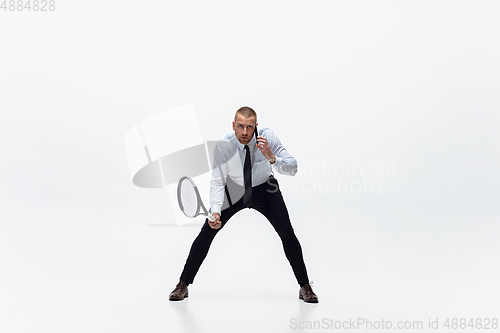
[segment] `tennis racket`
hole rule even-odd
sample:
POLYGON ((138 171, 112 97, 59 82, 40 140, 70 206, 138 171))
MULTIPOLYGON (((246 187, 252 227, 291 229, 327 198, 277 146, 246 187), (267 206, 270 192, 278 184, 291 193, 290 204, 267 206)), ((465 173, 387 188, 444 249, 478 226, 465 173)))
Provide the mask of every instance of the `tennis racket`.
POLYGON ((211 222, 215 222, 216 220, 206 209, 203 203, 197 187, 195 183, 191 178, 187 177, 182 177, 179 181, 177 190, 177 194, 179 206, 181 210, 187 217, 192 218, 200 215, 207 216, 211 222))

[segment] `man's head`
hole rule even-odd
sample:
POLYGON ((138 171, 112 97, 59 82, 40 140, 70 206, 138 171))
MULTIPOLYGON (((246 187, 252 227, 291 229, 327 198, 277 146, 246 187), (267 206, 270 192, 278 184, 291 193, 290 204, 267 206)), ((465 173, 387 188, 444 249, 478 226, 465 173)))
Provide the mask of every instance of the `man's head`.
POLYGON ((236 137, 241 144, 247 145, 251 140, 254 133, 255 127, 258 125, 257 120, 257 114, 252 108, 244 106, 237 110, 235 114, 235 118, 233 122, 233 129, 235 132, 236 137))

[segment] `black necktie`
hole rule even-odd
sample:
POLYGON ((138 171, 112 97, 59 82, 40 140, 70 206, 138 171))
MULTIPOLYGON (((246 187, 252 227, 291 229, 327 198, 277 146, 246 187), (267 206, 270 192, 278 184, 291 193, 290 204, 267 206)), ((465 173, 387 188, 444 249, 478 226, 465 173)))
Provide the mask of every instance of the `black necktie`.
POLYGON ((246 155, 244 165, 244 183, 245 191, 243 197, 243 202, 245 206, 250 206, 252 203, 252 193, 251 166, 250 152, 249 148, 246 144, 244 148, 246 151, 246 155))

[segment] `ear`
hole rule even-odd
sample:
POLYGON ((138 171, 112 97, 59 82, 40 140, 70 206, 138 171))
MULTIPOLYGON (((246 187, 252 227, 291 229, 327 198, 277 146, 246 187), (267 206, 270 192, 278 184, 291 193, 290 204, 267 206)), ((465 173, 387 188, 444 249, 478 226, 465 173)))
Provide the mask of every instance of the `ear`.
POLYGON ((235 129, 235 123, 236 122, 232 121, 232 127, 234 131, 235 129))

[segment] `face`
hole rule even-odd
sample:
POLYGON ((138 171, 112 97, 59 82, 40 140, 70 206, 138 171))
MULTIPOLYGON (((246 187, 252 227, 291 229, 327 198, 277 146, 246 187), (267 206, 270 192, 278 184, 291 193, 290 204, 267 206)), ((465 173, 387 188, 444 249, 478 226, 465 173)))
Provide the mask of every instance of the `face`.
POLYGON ((258 124, 255 123, 255 117, 248 117, 248 118, 238 114, 236 118, 233 122, 233 129, 235 132, 236 137, 241 144, 246 145, 250 142, 254 133, 255 128, 258 124))

